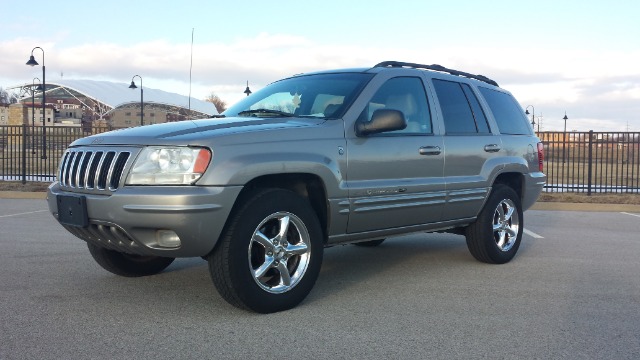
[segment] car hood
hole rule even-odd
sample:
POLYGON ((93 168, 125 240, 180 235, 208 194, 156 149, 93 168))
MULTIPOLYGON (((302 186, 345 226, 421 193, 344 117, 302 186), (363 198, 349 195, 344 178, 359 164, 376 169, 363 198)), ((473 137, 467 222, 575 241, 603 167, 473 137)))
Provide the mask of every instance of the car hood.
POLYGON ((230 118, 221 118, 184 121, 136 127, 111 131, 79 139, 73 142, 70 146, 105 145, 148 145, 197 144, 203 139, 208 139, 229 134, 272 130, 290 128, 315 126, 326 121, 322 118, 259 118, 234 117, 230 118))

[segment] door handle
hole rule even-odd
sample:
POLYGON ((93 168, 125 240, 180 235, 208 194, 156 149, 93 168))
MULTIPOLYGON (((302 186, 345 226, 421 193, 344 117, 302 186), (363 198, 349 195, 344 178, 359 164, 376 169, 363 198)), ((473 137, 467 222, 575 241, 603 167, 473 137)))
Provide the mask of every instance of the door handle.
POLYGON ((496 144, 489 144, 484 146, 484 151, 489 152, 497 152, 501 150, 501 149, 500 145, 496 144))
POLYGON ((424 147, 420 147, 419 152, 420 155, 437 155, 441 154, 441 148, 438 146, 422 146, 424 147))

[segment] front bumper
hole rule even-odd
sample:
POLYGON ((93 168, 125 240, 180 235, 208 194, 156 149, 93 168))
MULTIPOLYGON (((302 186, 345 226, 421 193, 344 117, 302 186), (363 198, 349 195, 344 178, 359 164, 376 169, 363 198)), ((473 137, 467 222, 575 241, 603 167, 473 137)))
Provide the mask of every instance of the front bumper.
POLYGON ((188 257, 205 256, 213 249, 220 235, 234 203, 242 188, 241 186, 216 187, 192 186, 126 186, 109 195, 73 193, 62 190, 57 182, 49 187, 47 197, 49 209, 55 218, 58 219, 58 210, 57 197, 61 195, 77 195, 85 197, 89 225, 82 227, 61 224, 65 229, 81 239, 110 249, 133 254, 172 257, 188 257), (180 238, 180 245, 176 247, 164 247, 159 244, 158 230, 173 231, 180 238))

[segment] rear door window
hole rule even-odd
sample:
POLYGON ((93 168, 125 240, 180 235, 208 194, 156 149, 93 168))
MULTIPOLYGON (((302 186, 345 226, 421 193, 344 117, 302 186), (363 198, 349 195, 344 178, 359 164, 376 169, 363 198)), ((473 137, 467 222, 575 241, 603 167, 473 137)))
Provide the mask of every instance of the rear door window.
POLYGON ((450 135, 481 134, 486 134, 490 132, 487 123, 486 117, 476 97, 469 85, 461 83, 436 79, 433 79, 434 86, 442 112, 446 133, 450 135))

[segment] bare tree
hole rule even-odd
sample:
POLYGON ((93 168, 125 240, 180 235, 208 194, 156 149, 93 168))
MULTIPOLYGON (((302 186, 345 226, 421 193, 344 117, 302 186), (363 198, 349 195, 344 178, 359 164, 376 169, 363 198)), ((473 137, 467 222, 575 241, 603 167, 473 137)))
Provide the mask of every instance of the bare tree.
POLYGON ((10 96, 8 92, 1 87, 0 88, 0 105, 6 105, 10 104, 10 96))
POLYGON ((205 101, 212 103, 216 108, 219 113, 221 113, 226 110, 227 105, 225 101, 224 101, 217 95, 213 92, 211 92, 205 99, 205 101))
POLYGON ((0 104, 8 105, 9 104, 14 104, 18 102, 19 98, 18 93, 16 93, 14 89, 14 91, 9 91, 1 87, 0 88, 0 104))

